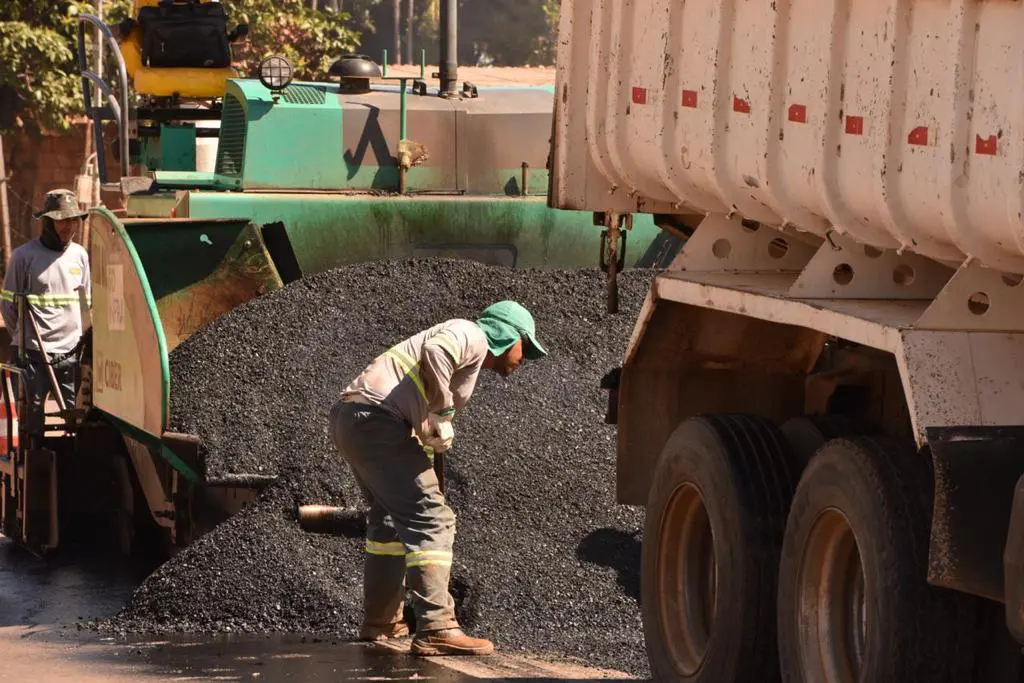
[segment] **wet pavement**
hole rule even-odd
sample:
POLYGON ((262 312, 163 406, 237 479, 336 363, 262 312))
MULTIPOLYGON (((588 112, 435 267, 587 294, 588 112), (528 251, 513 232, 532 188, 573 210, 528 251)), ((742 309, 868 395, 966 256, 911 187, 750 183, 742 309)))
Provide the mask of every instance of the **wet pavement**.
POLYGON ((483 658, 414 658, 407 653, 408 641, 377 646, 303 635, 243 635, 113 638, 80 628, 83 621, 111 615, 117 611, 146 572, 113 559, 78 553, 44 562, 0 537, 0 681, 19 681, 95 683, 110 681, 299 681, 321 682, 418 680, 457 683, 483 679, 539 683, 562 680, 616 681, 630 678, 622 674, 592 670, 538 656, 501 655, 483 658))

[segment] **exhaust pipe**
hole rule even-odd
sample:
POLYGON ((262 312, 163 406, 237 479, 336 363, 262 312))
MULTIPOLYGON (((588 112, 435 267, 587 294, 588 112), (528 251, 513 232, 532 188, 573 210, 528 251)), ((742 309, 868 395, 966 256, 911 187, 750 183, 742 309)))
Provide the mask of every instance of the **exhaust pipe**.
POLYGON ((457 7, 458 0, 441 0, 440 9, 440 62, 439 66, 440 96, 444 98, 458 97, 457 81, 458 77, 458 30, 457 7))

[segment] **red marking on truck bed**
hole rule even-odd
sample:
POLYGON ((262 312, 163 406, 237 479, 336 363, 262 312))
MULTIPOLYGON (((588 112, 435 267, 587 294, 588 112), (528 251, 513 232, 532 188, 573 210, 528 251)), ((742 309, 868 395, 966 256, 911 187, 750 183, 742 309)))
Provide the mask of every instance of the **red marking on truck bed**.
POLYGON ((927 127, 923 126, 919 126, 911 131, 908 137, 908 144, 922 146, 927 146, 928 144, 929 131, 927 127))
POLYGON ((751 112, 751 107, 748 101, 744 99, 734 96, 733 109, 736 112, 748 114, 751 112))
POLYGON ((979 134, 976 137, 976 154, 981 155, 996 155, 998 148, 998 140, 996 135, 992 135, 987 138, 982 138, 979 134))
POLYGON ((850 135, 863 135, 864 127, 864 121, 862 116, 846 116, 845 121, 845 132, 850 135))
POLYGON ((640 87, 632 87, 632 101, 634 104, 643 105, 647 103, 647 89, 640 87))
POLYGON ((698 104, 698 95, 697 91, 684 89, 682 92, 682 107, 697 108, 698 104))
POLYGON ((794 104, 789 107, 788 116, 789 121, 799 123, 807 123, 807 110, 805 105, 799 104, 794 104))

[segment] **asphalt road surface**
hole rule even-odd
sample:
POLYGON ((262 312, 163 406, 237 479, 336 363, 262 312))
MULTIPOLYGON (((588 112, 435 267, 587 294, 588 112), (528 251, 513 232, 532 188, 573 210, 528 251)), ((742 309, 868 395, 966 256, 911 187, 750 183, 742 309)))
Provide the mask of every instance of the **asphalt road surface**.
POLYGON ((294 634, 201 637, 195 636, 120 639, 99 635, 81 627, 81 622, 115 613, 142 578, 141 572, 109 558, 80 556, 44 562, 0 538, 0 681, 70 682, 85 683, 132 681, 283 681, 431 681, 457 683, 483 679, 529 683, 564 680, 623 681, 631 678, 623 674, 589 669, 543 656, 498 655, 484 658, 414 658, 407 653, 408 640, 383 647, 294 634))

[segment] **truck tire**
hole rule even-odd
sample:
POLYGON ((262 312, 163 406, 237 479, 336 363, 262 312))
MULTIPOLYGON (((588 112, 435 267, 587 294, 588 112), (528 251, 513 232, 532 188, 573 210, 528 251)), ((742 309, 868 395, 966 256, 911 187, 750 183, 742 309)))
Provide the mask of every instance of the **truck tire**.
POLYGON ((791 453, 800 471, 804 469, 811 458, 826 442, 838 438, 873 433, 875 430, 862 420, 843 415, 816 413, 790 419, 781 425, 780 429, 789 444, 791 453))
POLYGON ((642 554, 642 614, 648 655, 655 680, 706 683, 771 683, 779 680, 776 637, 775 608, 778 562, 786 517, 797 479, 782 436, 774 425, 761 418, 744 415, 717 415, 689 419, 680 425, 666 443, 657 466, 649 496, 642 554))
POLYGON ((963 632, 957 625, 957 596, 926 584, 931 510, 931 476, 926 458, 908 445, 889 439, 861 436, 830 441, 810 461, 797 488, 786 528, 779 579, 778 630, 782 676, 785 683, 886 683, 898 681, 951 682, 964 679, 964 667, 970 669, 971 647, 963 647, 963 632))

